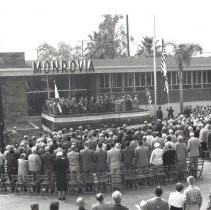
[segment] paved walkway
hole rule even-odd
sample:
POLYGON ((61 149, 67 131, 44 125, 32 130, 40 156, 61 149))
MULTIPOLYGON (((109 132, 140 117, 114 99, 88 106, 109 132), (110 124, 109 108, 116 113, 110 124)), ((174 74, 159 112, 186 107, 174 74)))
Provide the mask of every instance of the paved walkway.
MULTIPOLYGON (((0 195, 0 210, 30 210, 30 204, 37 201, 40 205, 40 210, 48 210, 50 202, 58 199, 54 196, 35 196, 15 195, 0 195)), ((131 191, 123 192, 123 204, 127 206, 131 210, 135 210, 134 204, 138 204, 141 200, 151 198, 153 195, 153 189, 151 186, 150 188, 131 191)), ((197 181, 196 185, 200 187, 203 197, 203 204, 201 210, 205 210, 208 200, 208 195, 211 188, 211 162, 205 162, 203 174, 203 179, 197 181)), ((60 201, 60 210, 78 210, 75 204, 76 196, 67 196, 67 199, 64 201, 60 201)), ((86 202, 87 209, 90 209, 92 204, 96 202, 93 194, 83 195, 86 202)), ((164 192, 164 198, 168 200, 169 193, 174 190, 174 185, 167 185, 163 186, 164 192)), ((105 200, 112 203, 111 195, 110 193, 105 194, 105 200)))

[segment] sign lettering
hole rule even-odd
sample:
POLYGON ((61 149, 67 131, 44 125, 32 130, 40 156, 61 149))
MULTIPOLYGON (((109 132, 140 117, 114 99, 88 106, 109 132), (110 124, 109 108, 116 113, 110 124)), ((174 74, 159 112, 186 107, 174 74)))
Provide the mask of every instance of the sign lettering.
POLYGON ((79 72, 87 72, 87 73, 96 71, 95 70, 94 67, 92 60, 75 60, 63 61, 65 60, 59 61, 56 60, 52 61, 34 61, 32 65, 34 73, 35 74, 40 74, 45 73, 43 74, 56 73, 74 73, 78 71, 79 72))

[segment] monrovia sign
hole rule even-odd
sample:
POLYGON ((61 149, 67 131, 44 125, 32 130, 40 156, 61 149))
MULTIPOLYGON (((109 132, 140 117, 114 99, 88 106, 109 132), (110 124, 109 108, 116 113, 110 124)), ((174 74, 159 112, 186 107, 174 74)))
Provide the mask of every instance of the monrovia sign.
POLYGON ((94 66, 92 60, 76 60, 62 61, 54 60, 52 61, 34 61, 32 65, 33 65, 34 74, 39 74, 43 73, 47 74, 52 73, 75 73, 76 71, 83 72, 94 72, 94 66))

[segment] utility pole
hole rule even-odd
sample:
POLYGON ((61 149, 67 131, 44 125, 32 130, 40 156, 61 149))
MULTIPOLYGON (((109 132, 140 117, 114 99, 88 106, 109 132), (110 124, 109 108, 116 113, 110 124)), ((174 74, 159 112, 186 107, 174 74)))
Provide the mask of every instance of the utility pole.
POLYGON ((88 41, 86 40, 79 40, 76 42, 81 42, 81 52, 83 58, 84 56, 84 42, 88 41))
POLYGON ((126 14, 126 28, 127 42, 127 52, 129 58, 130 56, 130 46, 129 33, 129 25, 128 14, 126 14))
POLYGON ((39 49, 37 48, 38 49, 34 49, 32 50, 36 50, 36 54, 37 58, 35 59, 39 60, 39 49))

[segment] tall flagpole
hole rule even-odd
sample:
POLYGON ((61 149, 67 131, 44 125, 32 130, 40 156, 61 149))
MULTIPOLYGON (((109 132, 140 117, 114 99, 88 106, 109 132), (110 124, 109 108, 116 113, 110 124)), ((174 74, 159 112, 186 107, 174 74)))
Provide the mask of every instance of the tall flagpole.
POLYGON ((156 118, 157 106, 157 80, 156 65, 156 41, 155 26, 155 15, 154 17, 154 34, 153 41, 153 45, 154 51, 153 49, 154 61, 154 110, 155 116, 156 118))

